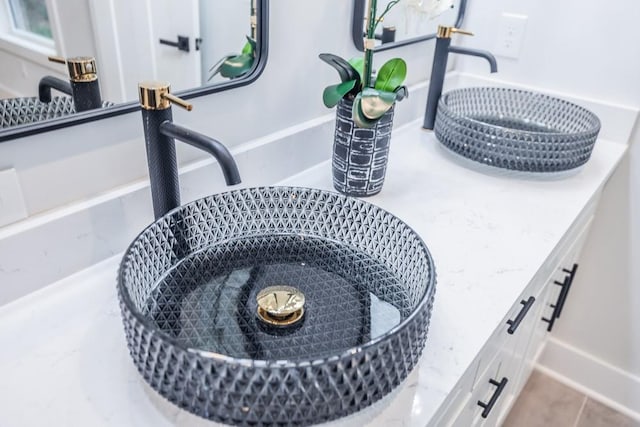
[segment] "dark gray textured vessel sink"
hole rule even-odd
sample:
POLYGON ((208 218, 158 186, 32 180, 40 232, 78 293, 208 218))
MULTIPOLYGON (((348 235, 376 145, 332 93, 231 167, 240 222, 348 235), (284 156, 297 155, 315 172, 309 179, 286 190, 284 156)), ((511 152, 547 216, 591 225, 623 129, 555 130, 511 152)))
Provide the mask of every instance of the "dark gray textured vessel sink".
MULTIPOLYGON (((74 103, 72 97, 63 96, 58 97, 52 97, 51 102, 47 103, 42 102, 36 97, 29 97, 0 99, 0 129, 21 125, 29 124, 61 117, 76 113, 74 103)), ((101 105, 105 108, 114 104, 106 101, 101 105)))
POLYGON ((475 87, 454 90, 443 94, 439 102, 434 130, 437 138, 445 147, 467 158, 488 165, 512 170, 536 172, 557 172, 579 167, 588 161, 600 129, 600 121, 593 113, 578 105, 540 93, 508 88, 475 87))
POLYGON ((118 290, 128 345, 132 358, 143 378, 159 393, 178 406, 207 419, 238 425, 307 425, 335 419, 369 406, 400 384, 416 364, 424 347, 435 289, 435 270, 429 251, 418 235, 396 217, 366 202, 319 190, 287 187, 243 189, 208 197, 177 208, 141 232, 125 253, 119 272, 118 290), (273 327, 258 316, 257 296, 261 290, 274 285, 296 288, 304 297, 304 314, 289 327, 273 327))

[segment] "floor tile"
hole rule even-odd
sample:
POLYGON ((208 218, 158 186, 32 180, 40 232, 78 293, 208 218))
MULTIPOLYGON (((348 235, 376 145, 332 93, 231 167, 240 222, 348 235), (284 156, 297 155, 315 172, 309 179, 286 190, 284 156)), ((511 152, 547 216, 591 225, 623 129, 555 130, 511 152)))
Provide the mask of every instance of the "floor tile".
POLYGON ((588 398, 578 422, 577 427, 640 427, 640 422, 635 421, 616 411, 594 400, 588 398))
POLYGON ((534 371, 514 405, 503 425, 505 427, 573 427, 585 399, 584 395, 538 372, 534 371))

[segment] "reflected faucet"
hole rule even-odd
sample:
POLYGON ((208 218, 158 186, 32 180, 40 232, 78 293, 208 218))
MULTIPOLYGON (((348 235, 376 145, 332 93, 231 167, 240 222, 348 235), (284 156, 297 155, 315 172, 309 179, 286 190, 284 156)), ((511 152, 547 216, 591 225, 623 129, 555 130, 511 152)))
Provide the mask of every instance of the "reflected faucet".
POLYGON ((142 112, 143 123, 152 198, 155 220, 159 218, 180 205, 180 195, 178 171, 174 138, 212 154, 219 162, 227 185, 238 185, 241 181, 238 169, 232 155, 224 145, 216 140, 173 123, 171 104, 175 103, 191 112, 192 107, 189 103, 171 94, 169 84, 162 82, 144 82, 139 84, 139 96, 142 112))
POLYGON ((66 59, 59 57, 49 57, 50 61, 67 65, 69 74, 70 82, 51 76, 45 76, 40 80, 38 90, 40 101, 46 103, 51 102, 51 88, 72 96, 76 112, 85 111, 102 107, 102 102, 97 74, 96 60, 91 57, 78 57, 66 59))
POLYGON ((452 27, 438 26, 436 45, 429 86, 427 102, 423 126, 424 129, 432 130, 434 126, 438 103, 442 93, 448 58, 448 53, 454 53, 480 57, 485 59, 489 62, 491 74, 497 72, 497 63, 495 58, 491 53, 487 51, 451 46, 451 37, 454 33, 458 33, 468 35, 473 35, 472 33, 452 27))

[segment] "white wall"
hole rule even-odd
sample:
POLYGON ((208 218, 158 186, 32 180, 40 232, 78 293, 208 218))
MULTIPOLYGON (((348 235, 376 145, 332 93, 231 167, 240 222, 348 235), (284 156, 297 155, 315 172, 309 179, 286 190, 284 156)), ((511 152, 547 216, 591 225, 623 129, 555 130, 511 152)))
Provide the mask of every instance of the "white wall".
MULTIPOLYGON (((640 37, 636 31, 640 20, 640 3, 636 0, 622 0, 614 2, 588 2, 577 0, 558 2, 524 0, 517 2, 498 0, 490 2, 471 1, 465 28, 477 33, 472 43, 490 50, 496 45, 500 14, 504 12, 528 15, 528 21, 520 58, 514 59, 498 58, 499 70, 497 78, 634 107, 640 107, 640 37)), ((595 383, 589 379, 591 372, 583 372, 569 379, 583 385, 588 384, 595 392, 610 396, 625 385, 613 380, 614 374, 640 386, 640 258, 640 166, 639 131, 636 126, 629 160, 623 164, 606 187, 592 231, 582 256, 578 278, 554 334, 556 338, 576 350, 575 354, 566 357, 562 363, 568 363, 582 351, 597 363, 612 371, 608 382, 595 383)), ((457 57, 456 69, 477 74, 486 74, 486 63, 475 58, 457 57)), ((624 390, 617 395, 640 414, 640 396, 625 396, 624 390)), ((555 370, 563 371, 559 358, 553 356, 555 370)), ((460 38, 458 43, 471 44, 471 38, 460 38)))
MULTIPOLYGON (((255 84, 193 100, 194 110, 188 113, 178 108, 174 108, 174 118, 177 122, 219 139, 230 147, 288 127, 332 113, 323 106, 321 96, 323 88, 338 81, 337 73, 318 59, 318 53, 331 52, 347 58, 360 55, 351 42, 351 25, 352 3, 342 0, 324 0, 319 3, 294 0, 271 1, 270 20, 269 58, 265 71, 255 84)), ((35 214, 76 200, 82 199, 147 176, 140 113, 127 115, 16 140, 0 143, 0 170, 13 167, 17 170, 29 214, 35 214)), ((426 79, 429 73, 434 45, 432 41, 376 55, 377 64, 393 56, 401 56, 408 61, 408 85, 426 79)), ((204 156, 201 152, 181 145, 179 155, 182 164, 204 156)), ((329 140, 318 143, 330 144, 329 140)))
MULTIPOLYGON (((636 0, 620 0, 612 2, 601 2, 577 0, 551 1, 522 0, 517 2, 506 0, 481 1, 470 0, 464 27, 475 33, 475 37, 460 36, 458 44, 480 46, 491 51, 497 41, 500 14, 504 12, 527 15, 528 19, 524 41, 519 59, 498 58, 500 79, 530 84, 556 91, 570 93, 631 106, 640 106, 640 38, 637 29, 640 19, 640 3, 636 0)), ((479 59, 458 56, 457 68, 464 71, 482 74, 487 72, 486 63, 479 59)))

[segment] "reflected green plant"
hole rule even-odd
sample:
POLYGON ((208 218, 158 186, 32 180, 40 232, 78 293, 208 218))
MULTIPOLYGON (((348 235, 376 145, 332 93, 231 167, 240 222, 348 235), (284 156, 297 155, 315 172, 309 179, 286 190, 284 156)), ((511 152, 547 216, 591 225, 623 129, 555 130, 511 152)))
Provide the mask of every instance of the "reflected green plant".
POLYGON ((209 81, 218 74, 226 78, 232 79, 240 77, 247 73, 253 66, 255 60, 257 47, 256 41, 247 35, 247 41, 243 47, 239 55, 232 54, 224 57, 217 63, 212 66, 209 70, 210 74, 207 81, 209 81))

